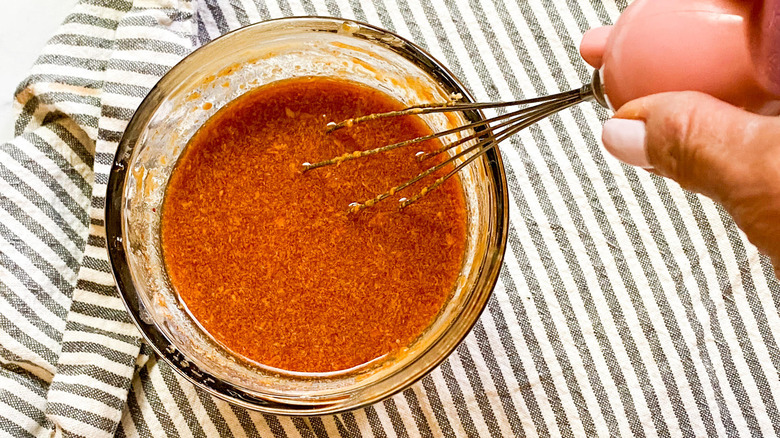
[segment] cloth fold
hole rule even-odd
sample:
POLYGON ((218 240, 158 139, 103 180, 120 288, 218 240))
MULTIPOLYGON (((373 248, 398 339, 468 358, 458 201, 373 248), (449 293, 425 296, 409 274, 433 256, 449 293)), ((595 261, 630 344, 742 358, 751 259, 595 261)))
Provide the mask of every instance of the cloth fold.
POLYGON ((589 80, 590 74, 576 47, 585 30, 615 21, 624 1, 398 0, 81 0, 46 47, 16 95, 16 138, 0 147, 0 436, 164 436, 378 436, 780 436, 780 351, 775 337, 780 323, 780 289, 768 261, 757 253, 722 210, 708 200, 606 156, 596 137, 607 112, 590 104, 577 107, 530 128, 501 145, 510 189, 510 237, 504 267, 493 297, 472 333, 445 363, 412 387, 385 401, 358 411, 324 417, 290 418, 259 414, 225 403, 192 386, 152 353, 132 324, 115 289, 106 254, 103 220, 107 177, 119 139, 137 106, 162 75, 189 52, 227 31, 265 19, 294 15, 328 15, 359 19, 397 32, 422 46, 451 68, 480 101, 510 100, 572 89, 589 80))

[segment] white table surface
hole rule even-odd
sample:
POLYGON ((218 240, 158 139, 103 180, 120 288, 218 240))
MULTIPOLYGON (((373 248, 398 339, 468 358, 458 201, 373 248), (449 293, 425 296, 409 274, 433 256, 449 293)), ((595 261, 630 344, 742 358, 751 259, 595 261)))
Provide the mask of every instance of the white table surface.
POLYGON ((11 139, 13 134, 13 118, 12 104, 14 91, 19 83, 24 79, 41 50, 78 0, 4 0, 2 14, 0 14, 0 80, 0 143, 11 139))

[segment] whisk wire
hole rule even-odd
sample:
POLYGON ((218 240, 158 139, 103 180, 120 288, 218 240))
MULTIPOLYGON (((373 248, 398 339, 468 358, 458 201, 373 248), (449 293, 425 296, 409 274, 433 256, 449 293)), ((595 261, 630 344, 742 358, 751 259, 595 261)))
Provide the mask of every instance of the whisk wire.
MULTIPOLYGON (((485 137, 480 141, 453 155, 446 160, 422 172, 410 179, 373 198, 362 203, 355 202, 349 205, 349 212, 356 212, 374 205, 452 163, 475 152, 452 170, 432 183, 410 198, 401 198, 400 203, 401 208, 407 207, 435 189, 466 166, 494 147, 498 143, 531 125, 566 107, 578 103, 579 99, 574 95, 561 102, 535 107, 530 111, 490 128, 489 130, 475 133, 468 137, 474 138, 480 136, 485 137)), ((449 148, 455 147, 454 142, 449 148)))
POLYGON ((562 100, 572 96, 577 96, 582 93, 582 89, 576 89, 551 95, 512 101, 496 102, 470 103, 460 103, 452 100, 441 103, 430 103, 411 106, 401 110, 367 115, 349 119, 336 123, 332 122, 328 124, 326 132, 329 133, 342 128, 354 126, 354 124, 362 123, 383 118, 403 116, 404 115, 416 115, 445 112, 477 110, 526 105, 535 104, 551 101, 562 100))
MULTIPOLYGON (((452 131, 462 131, 468 129, 472 129, 484 125, 490 125, 489 129, 494 130, 516 123, 522 120, 526 117, 532 117, 537 113, 546 111, 552 105, 559 105, 573 99, 577 99, 577 96, 566 96, 562 102, 550 102, 532 107, 521 109, 491 118, 463 126, 459 128, 453 128, 452 131), (497 121, 504 120, 510 119, 496 125, 491 125, 497 121)), ((438 155, 452 148, 464 143, 481 135, 479 131, 453 142, 444 144, 441 148, 421 155, 418 157, 421 161, 438 155)))
MULTIPOLYGON (((422 108, 426 112, 418 112, 413 114, 424 114, 436 112, 464 111, 468 110, 523 105, 543 102, 541 106, 549 104, 559 104, 554 99, 566 100, 579 97, 581 90, 573 90, 550 96, 507 102, 491 103, 461 104, 451 105, 447 103, 426 104, 397 111, 369 115, 346 120, 336 124, 336 128, 330 128, 325 132, 330 133, 341 128, 382 118, 395 117, 412 114, 410 110, 422 108)), ((487 119, 480 120, 469 124, 424 136, 387 145, 369 150, 349 152, 336 157, 314 163, 302 163, 304 171, 357 159, 434 139, 448 136, 466 130, 470 130, 502 120, 531 113, 537 110, 539 106, 523 108, 487 119)), ((460 139, 453 143, 449 143, 437 150, 421 156, 421 160, 429 158, 472 139, 477 137, 473 135, 460 139)))
POLYGON ((475 132, 445 144, 441 148, 425 153, 418 153, 418 159, 425 160, 472 141, 477 140, 475 144, 468 146, 441 162, 425 170, 408 180, 362 203, 354 202, 349 205, 348 212, 354 213, 372 206, 440 170, 461 160, 454 168, 411 197, 400 199, 400 208, 407 207, 435 189, 478 158, 494 148, 497 144, 549 116, 586 100, 599 99, 600 88, 588 84, 580 88, 548 96, 506 102, 484 103, 459 103, 452 100, 442 103, 424 104, 406 108, 402 110, 368 115, 329 124, 326 132, 330 133, 336 130, 377 119, 398 116, 497 108, 520 105, 526 107, 490 118, 476 121, 462 126, 372 149, 347 153, 334 158, 314 163, 303 163, 303 172, 325 166, 341 164, 341 162, 367 156, 458 133, 465 130, 475 130, 475 132))
MULTIPOLYGON (((565 108, 567 108, 580 102, 580 99, 565 102, 566 106, 562 108, 549 109, 514 127, 505 129, 498 134, 495 138, 493 133, 490 134, 491 138, 479 143, 481 150, 469 157, 445 175, 439 178, 431 184, 410 198, 400 200, 400 208, 404 208, 412 204, 441 185, 447 180, 456 174, 472 162, 495 147, 501 142, 533 124, 565 108)), ((452 162, 449 158, 446 162, 452 162)))

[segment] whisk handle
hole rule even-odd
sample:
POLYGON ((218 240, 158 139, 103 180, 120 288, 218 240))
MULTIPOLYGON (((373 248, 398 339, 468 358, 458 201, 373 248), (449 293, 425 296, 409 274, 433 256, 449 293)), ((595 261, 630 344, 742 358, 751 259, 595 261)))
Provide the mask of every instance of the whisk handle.
POLYGON ((591 83, 583 86, 580 90, 580 96, 583 101, 595 100, 597 102, 602 106, 608 109, 612 108, 607 99, 599 70, 595 70, 593 74, 591 83))
POLYGON ((613 108, 618 108, 628 101, 647 95, 668 91, 701 91, 755 113, 770 115, 780 114, 780 0, 636 0, 623 13, 614 26, 594 29, 585 34, 581 46, 581 53, 587 62, 600 70, 602 93, 613 108))

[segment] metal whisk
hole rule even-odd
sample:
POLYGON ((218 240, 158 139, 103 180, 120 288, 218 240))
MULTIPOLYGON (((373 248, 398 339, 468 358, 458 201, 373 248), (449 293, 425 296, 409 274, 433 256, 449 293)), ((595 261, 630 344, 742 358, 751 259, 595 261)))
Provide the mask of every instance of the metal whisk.
POLYGON ((368 115, 328 124, 327 132, 382 118, 446 112, 463 111, 520 106, 522 108, 503 114, 440 132, 368 150, 351 152, 329 159, 313 163, 306 162, 302 164, 304 172, 326 166, 339 164, 346 161, 379 153, 468 130, 477 129, 474 133, 445 144, 439 149, 429 152, 418 152, 416 156, 420 161, 436 156, 453 148, 475 140, 475 143, 406 181, 371 199, 361 202, 354 202, 349 205, 349 212, 354 213, 371 206, 414 184, 429 175, 460 159, 465 158, 450 171, 412 196, 399 199, 401 209, 407 207, 435 189, 451 177, 504 140, 524 129, 564 109, 585 101, 595 100, 603 106, 608 107, 601 84, 598 71, 595 71, 592 82, 577 89, 548 96, 505 102, 483 103, 458 103, 459 95, 447 102, 416 105, 402 110, 368 115))

